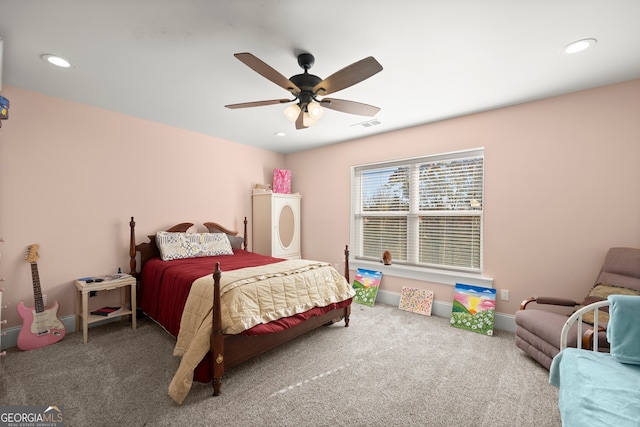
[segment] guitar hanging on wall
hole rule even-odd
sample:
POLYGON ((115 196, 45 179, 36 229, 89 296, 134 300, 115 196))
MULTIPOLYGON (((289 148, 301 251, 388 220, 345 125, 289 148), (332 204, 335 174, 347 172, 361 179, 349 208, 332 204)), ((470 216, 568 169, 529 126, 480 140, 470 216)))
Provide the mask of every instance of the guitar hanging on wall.
POLYGON ((63 339, 66 333, 66 329, 57 316, 59 306, 56 300, 52 306, 45 309, 42 294, 37 264, 39 257, 38 253, 39 245, 35 243, 28 248, 26 259, 31 265, 32 278, 33 284, 35 307, 27 308, 21 300, 17 306, 18 313, 23 321, 23 325, 18 336, 17 341, 18 348, 22 350, 30 350, 40 348, 57 342, 63 339))

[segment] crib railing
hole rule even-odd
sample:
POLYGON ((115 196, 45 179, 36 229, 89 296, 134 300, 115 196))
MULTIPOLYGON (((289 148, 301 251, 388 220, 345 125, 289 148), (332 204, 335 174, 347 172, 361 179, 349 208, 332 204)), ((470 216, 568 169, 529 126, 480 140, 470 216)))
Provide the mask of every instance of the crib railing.
MULTIPOLYGON (((593 322, 595 331, 592 335, 592 350, 597 352, 599 348, 598 341, 599 336, 598 332, 604 330, 604 329, 598 326, 599 324, 598 317, 600 308, 609 305, 609 300, 603 300, 588 305, 579 309, 570 316, 565 323, 561 332, 560 351, 564 350, 568 345, 568 335, 572 326, 577 322, 577 338, 576 347, 580 349, 583 348, 583 316, 589 312, 593 312, 593 322)), ((590 338, 591 334, 588 335, 590 338)))

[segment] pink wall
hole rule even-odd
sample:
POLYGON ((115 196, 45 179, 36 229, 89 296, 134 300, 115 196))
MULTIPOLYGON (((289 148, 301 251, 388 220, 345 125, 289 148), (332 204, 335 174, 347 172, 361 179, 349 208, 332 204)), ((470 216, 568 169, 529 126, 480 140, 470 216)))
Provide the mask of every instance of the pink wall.
MULTIPOLYGON (((60 316, 74 313, 74 278, 114 272, 119 266, 128 271, 128 223, 131 216, 136 217, 138 242, 159 229, 184 221, 200 224, 209 220, 240 229, 243 216, 251 216, 251 187, 256 183, 270 182, 272 168, 285 166, 293 170, 292 190, 302 193, 302 256, 337 263, 349 238, 349 166, 362 163, 481 147, 486 147, 485 275, 495 278, 495 287, 511 289, 511 302, 498 302, 497 311, 513 314, 520 300, 535 293, 581 297, 591 285, 608 246, 640 246, 640 80, 431 124, 287 156, 49 97, 4 85, 3 95, 11 100, 10 118, 0 130, 0 235, 6 240, 1 246, 0 277, 4 277, 4 303, 9 305, 2 315, 10 327, 21 325, 14 307, 21 299, 32 305, 32 276, 24 257, 28 244, 41 244, 39 266, 43 292, 61 304, 60 316)), ((382 289, 398 292, 405 284, 434 290, 436 299, 451 302, 452 287, 384 276, 382 289)))
MULTIPOLYGON (((286 167, 293 170, 293 188, 302 194, 302 253, 305 258, 330 260, 339 259, 341 250, 349 241, 350 169, 352 165, 481 147, 485 147, 484 276, 494 277, 494 288, 511 290, 510 302, 498 301, 497 312, 513 314, 523 299, 532 295, 556 295, 581 299, 593 284, 607 248, 615 246, 640 246, 640 79, 624 83, 435 123, 286 156, 286 167)), ((453 294, 452 286, 392 277, 386 274, 380 288, 398 293, 404 285, 434 290, 436 300, 451 302, 453 294)))
MULTIPOLYGON (((242 231, 242 218, 251 215, 251 188, 255 183, 270 182, 272 169, 284 165, 283 155, 41 95, 4 85, 2 94, 11 101, 10 117, 0 130, 0 234, 6 242, 1 244, 0 277, 5 277, 3 303, 10 306, 1 313, 9 327, 22 324, 14 306, 21 300, 32 307, 33 297, 31 271, 25 260, 26 249, 32 243, 40 244, 38 267, 43 291, 49 303, 59 300, 61 316, 74 314, 74 279, 81 277, 129 270, 128 246, 130 217, 135 216, 138 242, 145 241, 147 235, 176 223, 189 221, 198 224, 211 220, 242 231)), ((99 305, 106 294, 90 302, 99 305)))

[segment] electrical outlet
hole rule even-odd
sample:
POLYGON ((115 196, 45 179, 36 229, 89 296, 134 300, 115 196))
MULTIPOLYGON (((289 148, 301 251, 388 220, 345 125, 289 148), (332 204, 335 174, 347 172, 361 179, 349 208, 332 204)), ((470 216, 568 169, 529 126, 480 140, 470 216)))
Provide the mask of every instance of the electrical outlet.
POLYGON ((43 304, 46 308, 47 304, 47 295, 45 294, 42 295, 43 304))
POLYGON ((505 301, 509 301, 510 297, 509 290, 507 289, 501 289, 501 300, 505 301))

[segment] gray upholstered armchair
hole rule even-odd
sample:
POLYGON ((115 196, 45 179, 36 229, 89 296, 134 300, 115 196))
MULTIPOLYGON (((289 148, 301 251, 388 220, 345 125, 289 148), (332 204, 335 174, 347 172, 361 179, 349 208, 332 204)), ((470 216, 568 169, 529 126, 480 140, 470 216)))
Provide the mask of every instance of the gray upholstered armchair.
MULTIPOLYGON (((560 351, 560 337, 562 328, 568 317, 567 315, 540 309, 544 305, 575 307, 606 299, 609 294, 625 294, 640 295, 640 249, 630 248, 611 248, 606 255, 603 265, 594 286, 584 300, 578 301, 563 298, 543 297, 532 297, 522 302, 520 309, 515 316, 516 325, 515 336, 516 345, 534 359, 548 369, 553 359, 560 351)), ((601 351, 608 351, 608 342, 606 338, 606 326, 609 316, 604 312, 599 318, 598 330, 600 335, 598 340, 601 351)), ((588 343, 594 333, 593 324, 583 324, 583 348, 590 348, 588 343)), ((568 342, 576 343, 578 339, 575 324, 568 336, 568 342)))

